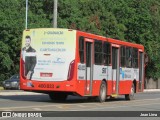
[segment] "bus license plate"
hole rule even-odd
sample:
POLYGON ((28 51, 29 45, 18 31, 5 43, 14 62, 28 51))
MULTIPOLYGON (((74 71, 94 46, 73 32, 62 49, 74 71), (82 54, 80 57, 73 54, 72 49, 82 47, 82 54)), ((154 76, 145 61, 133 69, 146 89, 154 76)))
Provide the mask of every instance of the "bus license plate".
POLYGON ((39 84, 38 87, 41 88, 54 88, 54 85, 52 84, 39 84))

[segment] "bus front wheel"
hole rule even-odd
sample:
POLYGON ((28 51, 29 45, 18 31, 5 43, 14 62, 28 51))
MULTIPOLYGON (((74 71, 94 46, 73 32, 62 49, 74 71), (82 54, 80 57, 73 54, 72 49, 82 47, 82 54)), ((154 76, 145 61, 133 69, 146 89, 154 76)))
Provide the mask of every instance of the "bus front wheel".
POLYGON ((103 80, 100 87, 99 96, 97 97, 99 102, 105 102, 106 98, 106 82, 104 81, 103 80))

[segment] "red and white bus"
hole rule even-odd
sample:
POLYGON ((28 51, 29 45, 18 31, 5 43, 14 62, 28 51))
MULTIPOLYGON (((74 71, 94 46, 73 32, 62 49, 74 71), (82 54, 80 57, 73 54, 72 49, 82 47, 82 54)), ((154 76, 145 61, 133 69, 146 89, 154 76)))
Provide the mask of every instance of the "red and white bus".
POLYGON ((105 37, 84 32, 76 30, 67 29, 51 28, 42 28, 38 29, 32 29, 24 30, 23 34, 22 43, 22 47, 20 61, 20 89, 27 91, 40 92, 49 94, 50 98, 54 100, 62 100, 66 99, 67 95, 72 94, 81 96, 85 96, 96 97, 100 102, 104 102, 106 98, 110 96, 115 97, 119 95, 125 95, 126 100, 132 100, 134 97, 134 93, 142 92, 144 88, 144 57, 144 46, 137 44, 132 43, 105 37))

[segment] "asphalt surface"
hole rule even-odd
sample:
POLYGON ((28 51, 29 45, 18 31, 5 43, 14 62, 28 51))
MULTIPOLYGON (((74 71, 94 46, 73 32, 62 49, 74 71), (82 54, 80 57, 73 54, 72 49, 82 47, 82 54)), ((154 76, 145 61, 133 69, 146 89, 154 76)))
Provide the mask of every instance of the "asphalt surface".
POLYGON ((145 92, 136 94, 135 96, 135 100, 131 101, 126 101, 123 96, 119 96, 118 98, 114 99, 107 99, 106 102, 102 103, 96 102, 92 100, 88 100, 87 97, 68 96, 67 100, 65 101, 59 102, 51 101, 48 95, 44 94, 28 92, 13 90, 3 90, 5 91, 0 91, 0 111, 26 111, 37 112, 48 111, 43 115, 51 116, 55 116, 59 117, 55 120, 59 120, 62 115, 66 116, 68 115, 77 117, 83 115, 86 117, 93 117, 97 116, 98 117, 107 116, 106 114, 111 114, 108 112, 112 111, 111 117, 116 116, 123 117, 123 115, 127 117, 128 116, 124 114, 131 114, 131 118, 135 115, 134 114, 141 116, 139 115, 144 112, 144 114, 149 114, 149 112, 160 115, 160 91, 158 90, 145 90, 145 92), (88 112, 81 112, 81 114, 80 114, 74 111, 90 111, 88 112), (65 111, 70 111, 72 112, 66 114, 65 111), (47 112, 50 111, 54 111, 54 113, 52 112, 47 112), (139 111, 138 113, 134 111, 139 111), (103 112, 108 111, 107 113, 103 112), (57 111, 59 111, 58 115, 57 111))
POLYGON ((135 100, 131 101, 126 101, 124 98, 124 96, 119 96, 118 98, 114 99, 107 99, 106 102, 102 103, 96 102, 93 100, 88 100, 87 97, 68 96, 67 100, 65 101, 59 102, 51 101, 47 94, 43 94, 30 92, 18 91, 12 90, 14 91, 8 90, 10 91, 1 91, 0 94, 0 110, 26 110, 32 111, 37 110, 62 111, 66 110, 67 111, 69 110, 74 111, 72 110, 79 111, 83 110, 90 111, 90 110, 97 111, 95 110, 102 111, 121 111, 123 107, 123 110, 131 111, 144 110, 159 110, 160 112, 160 92, 158 91, 153 91, 153 90, 149 92, 149 91, 143 93, 139 93, 135 95, 135 100), (147 107, 142 107, 145 106, 147 107))
MULTIPOLYGON (((35 94, 40 95, 41 93, 28 92, 21 90, 0 90, 0 96, 4 96, 17 95, 37 95, 35 94)), ((144 93, 146 93, 159 92, 160 92, 160 89, 146 89, 145 88, 144 93)))

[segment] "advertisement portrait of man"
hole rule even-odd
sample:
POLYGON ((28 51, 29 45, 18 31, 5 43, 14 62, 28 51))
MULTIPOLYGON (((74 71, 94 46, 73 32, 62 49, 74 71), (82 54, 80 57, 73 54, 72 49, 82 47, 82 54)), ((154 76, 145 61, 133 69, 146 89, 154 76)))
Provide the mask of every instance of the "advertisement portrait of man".
POLYGON ((36 54, 36 50, 35 49, 31 47, 31 37, 30 36, 26 36, 25 39, 25 47, 22 48, 22 54, 24 62, 24 73, 26 78, 30 80, 32 79, 32 76, 34 72, 34 69, 36 65, 37 61, 36 54))

